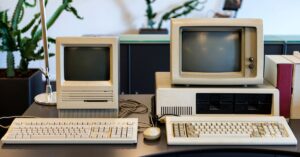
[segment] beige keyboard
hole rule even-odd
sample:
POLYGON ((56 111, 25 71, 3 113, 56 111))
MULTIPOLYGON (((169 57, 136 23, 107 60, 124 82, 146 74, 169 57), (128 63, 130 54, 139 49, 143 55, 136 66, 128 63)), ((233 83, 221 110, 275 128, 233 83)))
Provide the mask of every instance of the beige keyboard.
POLYGON ((137 143, 137 139, 138 119, 134 118, 16 118, 13 122, 9 129, 5 135, 1 140, 3 143, 10 144, 124 144, 137 143))
POLYGON ((167 117, 166 121, 167 141, 169 145, 297 145, 297 140, 286 122, 285 118, 281 117, 271 116, 263 117, 245 116, 241 117, 237 116, 225 117, 202 116, 200 117, 195 116, 191 117, 167 117))

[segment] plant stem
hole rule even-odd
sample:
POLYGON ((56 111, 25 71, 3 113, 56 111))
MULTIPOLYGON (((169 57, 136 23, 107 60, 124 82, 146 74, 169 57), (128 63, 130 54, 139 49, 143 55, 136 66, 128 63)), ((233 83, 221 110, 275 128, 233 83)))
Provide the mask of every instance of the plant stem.
POLYGON ((7 69, 6 71, 7 77, 14 77, 15 75, 14 66, 14 62, 15 64, 14 59, 13 52, 9 51, 7 53, 7 69))
POLYGON ((18 29, 18 25, 20 20, 20 16, 22 13, 22 9, 24 1, 25 0, 19 0, 17 4, 13 14, 12 18, 11 22, 12 20, 12 25, 13 31, 16 31, 18 29))
POLYGON ((158 30, 161 29, 163 21, 165 20, 162 18, 159 23, 157 28, 158 30))
POLYGON ((149 28, 153 29, 154 27, 155 22, 154 21, 155 16, 156 18, 156 13, 154 13, 152 7, 152 3, 156 2, 154 1, 156 0, 146 0, 147 9, 146 10, 147 23, 148 27, 149 28))
POLYGON ((27 59, 22 57, 20 61, 19 68, 19 69, 21 73, 22 74, 26 74, 28 72, 28 68, 29 62, 27 59))

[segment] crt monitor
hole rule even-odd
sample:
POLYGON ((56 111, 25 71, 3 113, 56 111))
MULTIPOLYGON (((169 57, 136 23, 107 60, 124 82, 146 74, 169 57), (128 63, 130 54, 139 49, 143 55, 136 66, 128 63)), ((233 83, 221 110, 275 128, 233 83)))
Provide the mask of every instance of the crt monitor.
POLYGON ((64 47, 64 76, 65 80, 72 81, 106 81, 110 79, 110 48, 108 47, 97 47, 81 46, 75 47, 77 46, 73 46, 71 47, 64 47))
POLYGON ((58 108, 61 117, 117 117, 118 105, 118 64, 119 60, 118 43, 118 39, 113 37, 61 37, 57 39, 57 82, 58 108))
POLYGON ((171 38, 171 69, 172 83, 175 84, 200 85, 254 85, 263 83, 263 42, 262 21, 257 19, 172 19, 171 38))

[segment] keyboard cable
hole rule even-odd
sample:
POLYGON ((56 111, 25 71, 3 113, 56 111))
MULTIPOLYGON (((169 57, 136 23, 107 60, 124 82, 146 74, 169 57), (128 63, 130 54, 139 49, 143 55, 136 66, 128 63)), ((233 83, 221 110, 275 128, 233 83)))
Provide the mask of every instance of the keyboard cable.
MULTIPOLYGON (((3 116, 5 117, 0 117, 0 120, 6 119, 19 118, 38 118, 40 117, 30 116, 3 116)), ((7 126, 3 125, 0 124, 0 128, 7 129, 11 126, 9 125, 5 125, 7 126)))

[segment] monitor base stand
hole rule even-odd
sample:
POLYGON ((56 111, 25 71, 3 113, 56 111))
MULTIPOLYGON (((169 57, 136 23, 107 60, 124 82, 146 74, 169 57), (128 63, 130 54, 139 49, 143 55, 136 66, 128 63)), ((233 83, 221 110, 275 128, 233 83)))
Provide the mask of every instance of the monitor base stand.
POLYGON ((56 99, 56 92, 52 92, 52 94, 46 93, 42 93, 38 95, 34 98, 35 103, 42 105, 48 105, 55 106, 57 102, 56 99))

